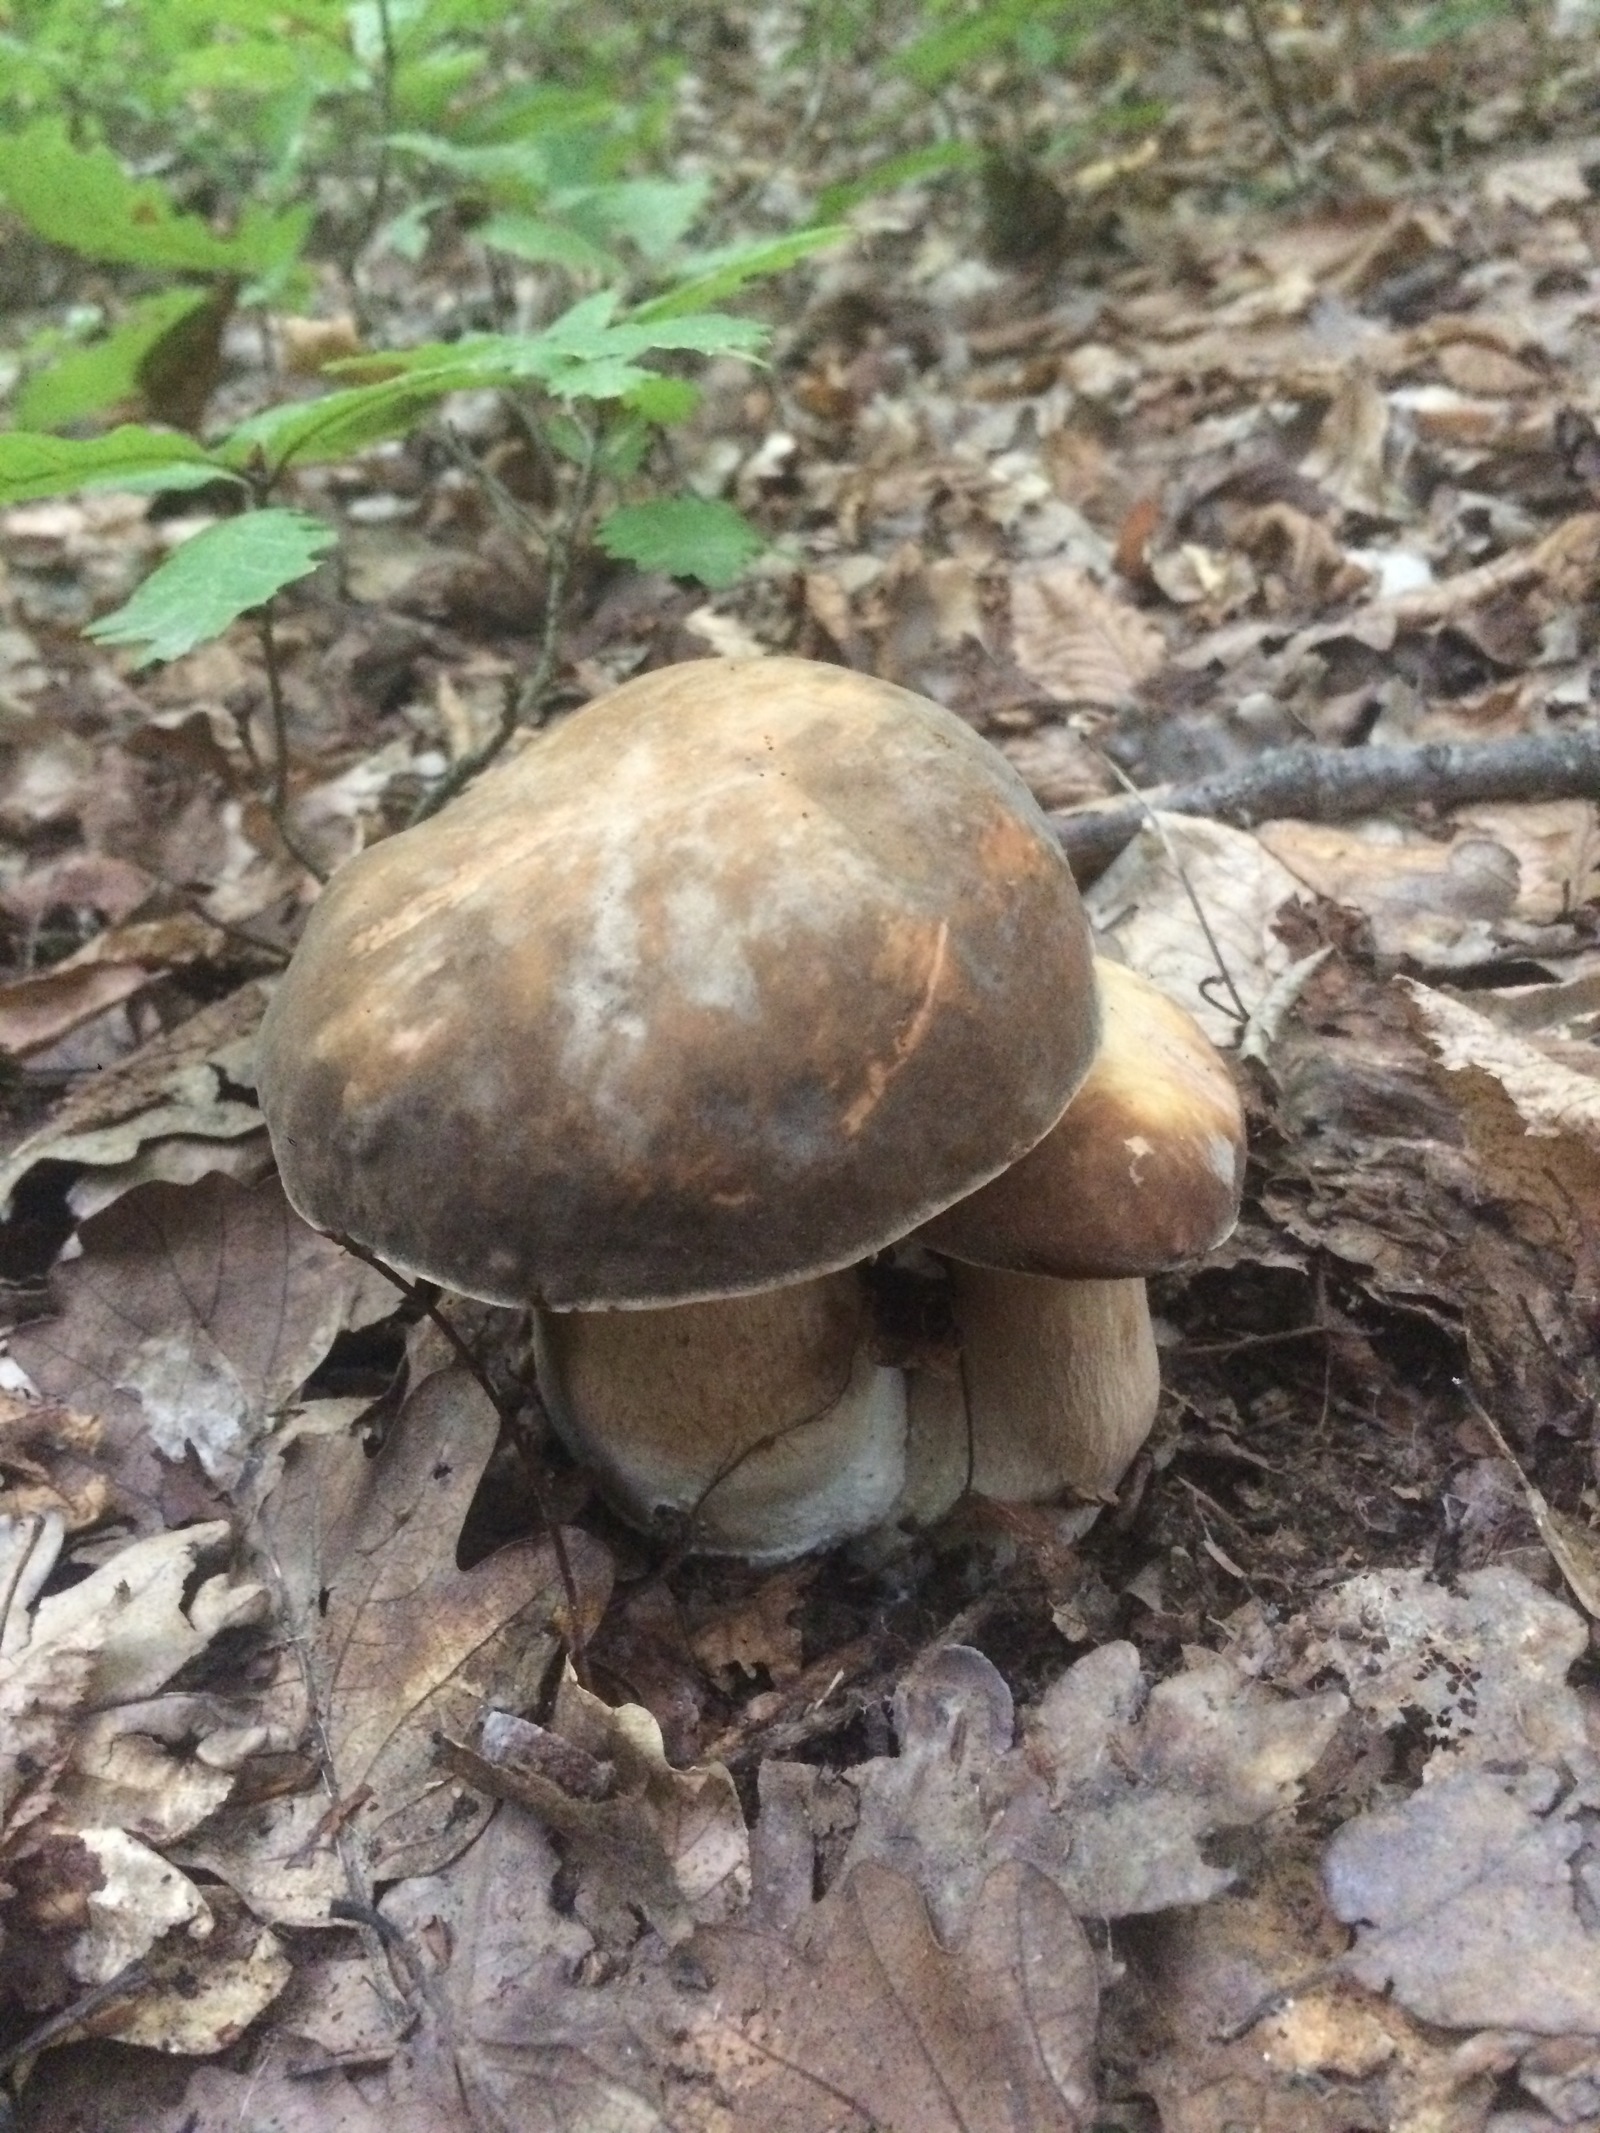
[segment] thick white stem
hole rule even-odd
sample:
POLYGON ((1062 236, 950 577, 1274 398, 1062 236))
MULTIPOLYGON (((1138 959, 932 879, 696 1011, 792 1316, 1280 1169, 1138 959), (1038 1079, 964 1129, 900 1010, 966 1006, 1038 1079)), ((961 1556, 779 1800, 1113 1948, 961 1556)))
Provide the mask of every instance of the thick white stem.
POLYGON ((554 1424, 625 1517, 647 1528, 683 1520, 686 1544, 701 1552, 736 1554, 757 1562, 779 1562, 867 1530, 888 1515, 903 1487, 906 1435, 905 1380, 870 1357, 867 1300, 859 1275, 847 1272, 790 1287, 732 1299, 643 1311, 540 1313, 537 1323, 538 1378, 554 1424))
POLYGON ((1159 1367, 1143 1279, 1064 1280, 951 1263, 951 1304, 961 1342, 960 1377, 919 1370, 911 1375, 907 1486, 901 1510, 922 1521, 937 1517, 954 1502, 969 1478, 974 1491, 1002 1501, 1038 1501, 1069 1493, 1092 1500, 1110 1494, 1150 1432, 1159 1400, 1159 1367))

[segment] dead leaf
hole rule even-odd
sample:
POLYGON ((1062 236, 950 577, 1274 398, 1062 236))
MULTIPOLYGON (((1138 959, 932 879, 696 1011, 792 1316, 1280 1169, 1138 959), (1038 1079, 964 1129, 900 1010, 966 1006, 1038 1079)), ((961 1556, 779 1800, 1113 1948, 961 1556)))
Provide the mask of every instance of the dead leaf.
POLYGON ((1206 820, 1159 814, 1159 830, 1148 823, 1084 897, 1096 932, 1110 939, 1121 959, 1195 1014, 1214 1042, 1227 1046, 1238 1038, 1239 1022, 1230 1010, 1235 992, 1246 1015, 1256 1010, 1293 959, 1272 928, 1282 906, 1303 897, 1302 884, 1251 833, 1206 820))
POLYGON ((1206 1659, 1147 1693, 1134 1647, 1117 1642, 1089 1654, 1052 1685, 1029 1720, 1023 1747, 1013 1749, 1011 1699, 998 1672, 977 1653, 953 1646, 932 1655, 900 1686, 894 1707, 901 1752, 846 1773, 860 1797, 859 1822, 845 1857, 846 1867, 872 1859, 915 1873, 943 1933, 958 1931, 982 1875, 999 1859, 1022 1859, 1052 1877, 1080 1915, 1113 1918, 1202 1901, 1230 1883, 1231 1874, 1204 1861, 1199 1839, 1220 1829, 1247 1826, 1293 1799, 1298 1781, 1324 1751, 1346 1704, 1337 1692, 1285 1700, 1262 1691, 1222 1660, 1206 1659))
POLYGON ((1088 800, 1116 793, 1119 789, 1104 757, 1065 724, 1048 724, 1023 734, 994 735, 999 747, 1026 782, 1041 806, 1049 810, 1071 808, 1088 800))
POLYGON ((802 1632, 795 1617, 816 1575, 815 1564, 800 1563, 763 1578, 747 1597, 721 1608, 701 1621, 688 1640, 697 1661, 715 1676, 752 1675, 764 1669, 775 1686, 796 1677, 802 1667, 802 1632))
POLYGON ((1496 1566, 1467 1573, 1452 1592, 1419 1570, 1370 1571, 1343 1581, 1282 1628, 1259 1627, 1240 1639, 1246 1662, 1294 1688, 1335 1675, 1344 1684, 1354 1706, 1385 1727, 1419 1726, 1439 1768, 1461 1759, 1515 1766, 1564 1763, 1588 1752, 1584 1709, 1566 1677, 1588 1644, 1584 1625, 1573 1610, 1509 1567, 1496 1566))
POLYGON ((96 1418, 55 1405, 0 1392, 0 1515, 15 1519, 56 1517, 68 1534, 97 1524, 109 1508, 110 1490, 101 1459, 102 1433, 96 1418))
MULTIPOLYGON (((729 2133, 822 2133, 856 2122, 898 2133, 1078 2133, 1093 2113, 1092 2047, 1096 1996, 1095 1959, 1081 1928, 1051 1881, 1022 1865, 1000 1866, 982 1882, 960 1942, 941 1946, 914 1883, 887 1868, 862 1864, 815 1911, 790 1946, 729 1928, 708 1937, 701 1957, 711 1984, 710 1996, 682 2004, 683 2031, 671 2055, 675 2073, 705 2087, 723 2108, 729 2133)), ((699 2113, 691 2122, 709 2127, 718 2121, 699 2113)))
POLYGON ((254 1444, 342 1332, 390 1315, 395 1299, 392 1285, 303 1223, 291 1210, 274 1178, 248 1189, 212 1174, 190 1188, 155 1184, 129 1193, 82 1227, 82 1255, 59 1266, 54 1283, 60 1315, 14 1335, 11 1350, 41 1392, 99 1413, 113 1431, 143 1430, 160 1453, 177 1462, 191 1445, 208 1473, 227 1485, 239 1481, 254 1444))
POLYGON ((1014 575, 1011 587, 1012 652, 1017 664, 1047 695, 1059 701, 1113 707, 1125 702, 1166 662, 1166 643, 1155 623, 1103 589, 1082 570, 1064 563, 1014 575))
POLYGON ((59 1104, 45 1126, 22 1141, 0 1164, 0 1220, 7 1215, 19 1182, 44 1161, 112 1166, 131 1162, 147 1142, 173 1135, 228 1139, 261 1130, 260 1111, 245 1093, 253 1086, 251 1062, 255 1032, 266 1004, 266 988, 251 982, 94 1077, 59 1104))
MULTIPOLYGON (((553 1628, 565 1603, 551 1550, 530 1542, 513 1544, 464 1573, 455 1566, 457 1537, 498 1432, 498 1418, 480 1388, 459 1367, 428 1377, 409 1397, 375 1458, 354 1434, 298 1440, 285 1455, 284 1476, 262 1511, 262 1533, 276 1566, 287 1621, 306 1668, 345 1835, 367 1875, 385 1880, 434 1871, 469 1845, 493 1804, 443 1776, 434 1752, 436 1734, 465 1738, 487 1706, 517 1708, 532 1701, 557 1647, 553 1628)), ((307 1796, 213 1821, 188 1856, 232 1880, 248 1900, 285 1903, 277 1915, 307 1922, 326 1917, 329 1894, 343 1892, 326 1821, 329 1800, 307 1796), (299 1855, 303 1872, 289 1880, 283 1870, 299 1855)), ((598 1619, 609 1590, 609 1557, 590 1537, 572 1532, 566 1543, 589 1626, 598 1619)))
POLYGON ((641 1913, 666 1945, 677 1945, 700 1924, 713 1924, 740 1912, 750 1893, 749 1839, 736 1789, 727 1770, 716 1762, 676 1771, 665 1760, 659 1726, 637 1704, 611 1709, 568 1679, 559 1692, 552 1731, 593 1770, 612 1773, 612 1784, 574 1787, 548 1757, 530 1753, 542 1731, 493 1712, 484 1728, 483 1755, 452 1752, 449 1766, 488 1793, 515 1799, 560 1836, 580 1880, 576 1908, 601 1948, 626 1949, 634 1942, 641 1913))
POLYGON ((1574 1793, 1562 1772, 1537 1766, 1514 1773, 1475 1766, 1448 1771, 1395 1806, 1379 1808, 1344 1825, 1329 1844, 1324 1871, 1330 1900, 1338 1916, 1358 1929, 1346 1968, 1375 1991, 1390 1991, 1413 2015, 1454 2028, 1523 2029, 1537 2034, 1600 2033, 1600 1936, 1591 1925, 1594 1895, 1580 1858, 1587 1844, 1585 1809, 1600 1802, 1594 1779, 1574 1793))
POLYGON ((1519 209, 1530 215, 1544 216, 1558 206, 1587 204, 1592 197, 1581 152, 1573 148, 1560 148, 1499 163, 1482 178, 1483 194, 1490 207, 1519 209))
POLYGON ((1493 958, 1499 936, 1496 928, 1517 906, 1521 875, 1516 857, 1487 836, 1466 831, 1445 844, 1386 821, 1331 825, 1282 820, 1262 824, 1255 835, 1308 889, 1367 917, 1378 953, 1434 969, 1466 968, 1493 958))
POLYGON ((1389 405, 1369 370, 1360 363, 1350 364, 1326 415, 1314 446, 1301 463, 1300 471, 1346 511, 1401 522, 1413 516, 1413 508, 1398 475, 1396 446, 1392 440, 1389 405))

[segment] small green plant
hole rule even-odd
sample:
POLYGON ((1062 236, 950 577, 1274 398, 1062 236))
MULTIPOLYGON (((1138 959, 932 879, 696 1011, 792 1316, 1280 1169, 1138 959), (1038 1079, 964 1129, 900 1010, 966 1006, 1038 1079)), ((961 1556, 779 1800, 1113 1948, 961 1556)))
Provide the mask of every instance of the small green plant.
POLYGON ((695 411, 699 391, 682 366, 697 357, 760 358, 766 330, 719 307, 746 283, 781 272, 844 233, 825 226, 697 254, 687 242, 706 205, 708 183, 640 172, 642 150, 660 137, 660 100, 619 101, 608 82, 531 78, 525 65, 489 66, 510 22, 560 16, 561 6, 513 10, 481 0, 302 0, 283 18, 250 0, 153 0, 123 11, 50 0, 0 0, 0 59, 26 45, 26 64, 0 85, 0 109, 19 121, 0 143, 0 204, 31 231, 133 286, 84 316, 100 337, 80 340, 52 323, 24 347, 13 430, 0 430, 0 506, 98 486, 214 490, 222 516, 182 545, 89 634, 150 660, 173 660, 250 614, 262 635, 276 751, 269 798, 286 844, 288 738, 272 630, 276 597, 335 549, 337 529, 298 507, 295 474, 427 428, 481 479, 491 501, 546 563, 543 642, 490 747, 454 768, 426 806, 448 795, 545 703, 572 563, 584 547, 716 588, 732 582, 763 541, 728 502, 656 491, 649 473, 657 440, 695 411), (373 245, 420 255, 433 217, 446 207, 488 261, 540 266, 573 300, 539 331, 478 332, 326 366, 323 391, 263 408, 214 437, 200 427, 222 330, 235 303, 277 308, 303 290, 313 240, 360 300, 355 263, 373 245), (494 392, 557 478, 555 505, 538 515, 506 494, 449 428, 445 403, 460 391, 494 392), (136 178, 111 142, 158 138, 199 111, 197 162, 136 178), (239 178, 231 227, 194 208, 220 170, 239 178), (350 137, 328 171, 314 168, 308 143, 329 141, 331 115, 350 137), (55 434, 109 420, 98 436, 55 434), (165 64, 153 84, 143 68, 157 54, 165 64))

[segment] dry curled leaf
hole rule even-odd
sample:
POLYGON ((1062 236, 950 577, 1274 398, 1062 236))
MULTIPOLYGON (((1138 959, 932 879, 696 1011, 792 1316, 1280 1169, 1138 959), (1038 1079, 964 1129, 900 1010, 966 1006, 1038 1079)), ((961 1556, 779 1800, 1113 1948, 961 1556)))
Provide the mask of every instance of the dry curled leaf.
POLYGON ((39 1164, 48 1161, 112 1167, 130 1162, 146 1144, 174 1134, 221 1141, 261 1131, 260 1111, 249 1097, 255 1034, 266 1004, 266 988, 250 982, 87 1081, 58 1104, 45 1125, 19 1143, 0 1163, 0 1217, 7 1215, 18 1185, 39 1164))
MULTIPOLYGON (((557 1649, 555 1626, 566 1605, 552 1550, 532 1542, 513 1543, 466 1572, 456 1567, 457 1537, 498 1433, 498 1417, 467 1372, 456 1368, 429 1376, 407 1400, 375 1458, 352 1432, 295 1441, 260 1523, 275 1568, 283 1611, 305 1669, 338 1811, 321 1794, 301 1795, 237 1817, 218 1817, 186 1855, 229 1879, 268 1915, 303 1923, 326 1917, 329 1900, 345 1886, 331 1843, 339 1827, 366 1872, 383 1880, 435 1871, 469 1844, 493 1807, 440 1770, 434 1736, 465 1737, 486 1705, 522 1706, 532 1701, 557 1649)), ((586 1628, 591 1630, 609 1596, 610 1558, 587 1534, 566 1539, 586 1628)))

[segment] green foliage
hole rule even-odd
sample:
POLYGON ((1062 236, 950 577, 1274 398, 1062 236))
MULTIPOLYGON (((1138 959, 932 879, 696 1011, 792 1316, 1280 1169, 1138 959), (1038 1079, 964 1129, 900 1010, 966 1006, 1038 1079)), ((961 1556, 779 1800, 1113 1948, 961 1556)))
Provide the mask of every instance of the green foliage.
POLYGON ((26 381, 16 396, 16 414, 21 424, 42 429, 60 428, 113 407, 136 391, 142 362, 173 328, 207 302, 205 288, 186 287, 162 292, 132 306, 118 327, 92 343, 70 351, 26 381))
POLYGON ((642 570, 695 579, 715 590, 733 583, 748 562, 766 546, 761 536, 730 503, 681 496, 654 500, 612 512, 598 527, 597 544, 615 559, 631 561, 642 570))
POLYGON ((233 237, 218 237, 200 217, 178 213, 165 189, 153 181, 132 181, 110 149, 79 150, 69 139, 63 122, 46 118, 11 139, 0 139, 0 198, 36 234, 100 262, 204 273, 269 276, 283 269, 298 252, 309 224, 309 209, 276 214, 258 206, 246 208, 233 237))
POLYGON ((0 0, 0 209, 39 237, 113 271, 84 315, 98 338, 54 324, 32 335, 0 445, 0 505, 102 484, 159 491, 233 480, 252 507, 187 541, 94 636, 162 660, 179 656, 308 573, 335 539, 333 529, 288 507, 282 487, 299 467, 340 460, 414 431, 458 390, 501 392, 548 453, 581 469, 565 478, 582 504, 576 538, 598 538, 608 554, 713 585, 728 584, 762 543, 733 507, 685 496, 648 501, 650 456, 663 429, 692 415, 701 395, 688 370, 696 357, 760 358, 767 329, 719 308, 741 288, 785 270, 848 233, 826 226, 696 254, 691 248, 711 182, 662 174, 678 16, 574 0, 219 0, 0 0), (419 258, 440 208, 486 250, 571 277, 574 302, 539 333, 479 332, 336 366, 323 390, 253 413, 207 447, 154 425, 125 424, 96 439, 48 434, 106 416, 137 393, 169 339, 208 304, 283 302, 314 229, 341 269, 374 240, 419 258))
POLYGON ((122 607, 89 626, 87 634, 104 643, 142 647, 142 662, 176 659, 219 633, 241 615, 266 603, 283 587, 311 573, 336 537, 332 528, 304 514, 286 509, 263 509, 212 525, 187 541, 148 578, 122 607))
POLYGON ((96 439, 74 440, 23 432, 0 433, 0 508, 98 486, 128 486, 134 478, 199 466, 212 478, 228 470, 202 447, 179 433, 136 425, 124 425, 96 439))
POLYGON ((855 180, 842 182, 826 189, 819 203, 819 210, 826 218, 839 215, 866 198, 924 178, 960 171, 978 172, 984 162, 984 151, 978 141, 951 139, 908 151, 875 164, 855 180))
POLYGON ((1425 6, 1389 30, 1384 41, 1394 50, 1423 51, 1451 42, 1495 22, 1504 20, 1511 11, 1510 0, 1436 0, 1436 4, 1425 6))
POLYGON ((1022 40, 1028 62, 1036 66, 1062 60, 1073 43, 1102 25, 1116 10, 1117 0, 994 0, 975 9, 934 0, 927 11, 952 17, 912 41, 896 55, 895 66, 925 90, 936 89, 980 60, 1022 40), (1050 32, 1049 43, 1041 45, 1039 32, 1050 32))
POLYGON ((778 238, 728 247, 685 261, 678 281, 665 292, 638 306, 632 315, 636 322, 659 321, 721 302, 751 281, 777 275, 817 252, 847 242, 852 232, 845 226, 826 222, 778 238))

